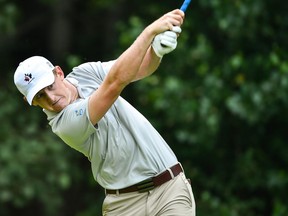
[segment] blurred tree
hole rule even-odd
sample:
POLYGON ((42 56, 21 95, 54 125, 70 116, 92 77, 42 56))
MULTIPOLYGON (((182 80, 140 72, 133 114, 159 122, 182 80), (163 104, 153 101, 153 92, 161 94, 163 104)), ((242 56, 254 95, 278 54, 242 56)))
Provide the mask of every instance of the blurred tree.
MULTIPOLYGON (((175 151, 192 181, 197 205, 197 215, 224 216, 238 215, 257 216, 283 216, 288 214, 288 199, 285 193, 288 189, 287 156, 288 152, 286 128, 288 124, 288 100, 286 96, 288 85, 287 42, 286 37, 288 4, 282 1, 240 0, 235 1, 204 0, 192 2, 186 13, 186 18, 176 51, 164 57, 158 72, 145 80, 131 84, 122 95, 144 114, 156 127, 175 151)), ((129 46, 146 25, 166 12, 180 6, 182 2, 176 1, 132 1, 93 0, 79 1, 35 0, 31 1, 1 0, 0 5, 0 47, 1 65, 0 97, 3 102, 0 108, 0 119, 2 123, 0 134, 0 215, 29 214, 36 212, 40 215, 83 216, 100 215, 103 196, 103 191, 92 178, 89 163, 83 156, 66 146, 51 133, 43 113, 38 109, 31 108, 24 104, 12 81, 15 68, 19 62, 31 55, 43 55, 60 65, 69 73, 70 68, 84 61, 107 60, 115 58, 129 46)))

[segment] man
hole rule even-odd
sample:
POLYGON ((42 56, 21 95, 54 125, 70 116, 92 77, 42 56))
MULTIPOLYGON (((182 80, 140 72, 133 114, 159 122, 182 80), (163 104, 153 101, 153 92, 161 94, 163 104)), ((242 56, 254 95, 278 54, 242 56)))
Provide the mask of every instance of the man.
POLYGON ((94 178, 105 189, 106 195, 103 205, 103 215, 112 216, 161 216, 169 215, 182 216, 195 215, 195 203, 191 187, 178 160, 168 145, 148 121, 134 108, 120 96, 123 89, 130 83, 150 75, 157 69, 163 56, 176 48, 178 35, 181 31, 181 26, 184 19, 184 13, 178 9, 167 13, 144 29, 134 42, 117 60, 106 62, 91 62, 82 64, 74 68, 71 73, 64 77, 64 73, 59 66, 53 66, 45 57, 35 56, 31 57, 20 63, 14 75, 14 83, 30 105, 40 106, 47 115, 52 131, 56 134, 68 145, 87 156, 90 161, 94 178))

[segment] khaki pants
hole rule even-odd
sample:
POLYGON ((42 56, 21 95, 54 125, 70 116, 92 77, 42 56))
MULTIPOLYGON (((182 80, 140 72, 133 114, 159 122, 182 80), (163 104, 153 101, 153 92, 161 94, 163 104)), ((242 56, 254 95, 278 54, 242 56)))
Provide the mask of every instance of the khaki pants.
POLYGON ((195 203, 193 194, 192 189, 190 184, 183 173, 181 173, 173 179, 154 189, 150 191, 142 193, 136 192, 126 193, 117 195, 111 194, 107 194, 103 204, 103 216, 195 216, 195 203))

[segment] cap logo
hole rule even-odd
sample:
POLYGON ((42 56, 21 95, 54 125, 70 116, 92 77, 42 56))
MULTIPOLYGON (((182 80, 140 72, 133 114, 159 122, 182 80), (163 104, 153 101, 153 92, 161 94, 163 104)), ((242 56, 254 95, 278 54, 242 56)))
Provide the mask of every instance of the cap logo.
POLYGON ((33 75, 30 73, 28 74, 23 75, 25 76, 24 78, 24 82, 25 81, 29 83, 35 78, 31 76, 33 75))

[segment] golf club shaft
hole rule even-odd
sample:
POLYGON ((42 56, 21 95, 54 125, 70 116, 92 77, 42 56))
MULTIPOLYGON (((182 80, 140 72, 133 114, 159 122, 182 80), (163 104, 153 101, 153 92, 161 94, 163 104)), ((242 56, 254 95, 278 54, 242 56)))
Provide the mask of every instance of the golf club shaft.
POLYGON ((181 11, 185 12, 189 5, 191 1, 192 0, 185 0, 182 5, 180 9, 181 11))

